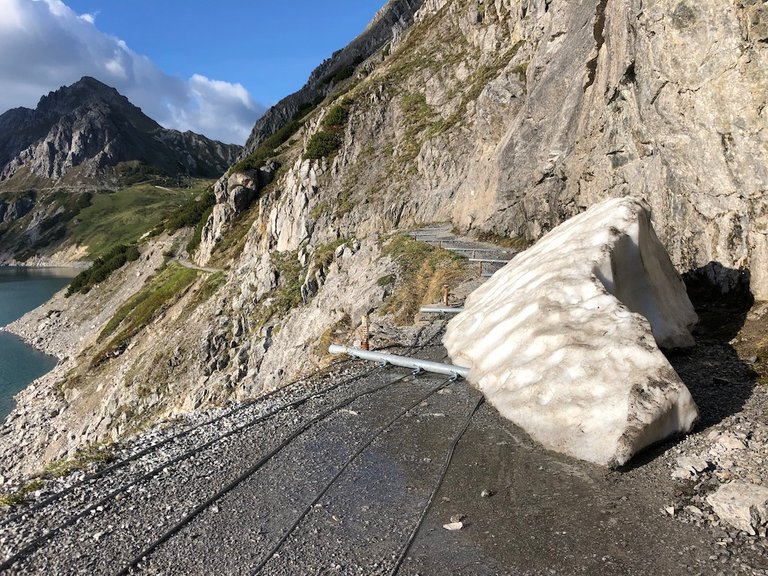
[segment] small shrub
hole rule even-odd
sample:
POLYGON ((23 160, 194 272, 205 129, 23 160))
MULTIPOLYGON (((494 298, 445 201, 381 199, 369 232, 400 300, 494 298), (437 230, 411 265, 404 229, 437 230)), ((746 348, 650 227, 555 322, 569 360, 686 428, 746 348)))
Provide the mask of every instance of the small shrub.
POLYGON ((350 98, 345 98, 331 108, 323 119, 322 124, 324 127, 331 128, 343 128, 346 124, 350 114, 350 110, 353 102, 350 98))
POLYGON ((350 111, 353 101, 348 98, 344 98, 330 109, 324 118, 321 124, 321 129, 310 137, 304 155, 305 159, 315 160, 332 155, 340 148, 343 142, 343 133, 350 114, 350 111))
POLYGON ((385 288, 390 286, 394 284, 396 276, 392 274, 388 274, 377 279, 377 285, 385 288))
POLYGON ((332 155, 341 147, 342 139, 338 133, 321 130, 315 133, 308 142, 304 155, 304 159, 317 160, 332 155))
POLYGON ((382 254, 391 258, 400 268, 399 279, 395 288, 382 307, 382 313, 392 313, 396 322, 402 325, 412 322, 421 304, 437 301, 440 297, 443 284, 455 285, 469 277, 465 259, 454 253, 415 240, 404 234, 397 234, 382 248, 382 254))
POLYGON ((0 506, 5 507, 13 507, 26 502, 28 496, 32 493, 40 489, 43 485, 42 481, 36 479, 29 482, 14 492, 0 495, 0 506))
POLYGON ((95 443, 77 451, 74 457, 56 461, 49 463, 45 468, 42 475, 47 478, 56 478, 64 476, 74 471, 79 470, 91 464, 95 464, 101 466, 111 463, 115 460, 115 455, 114 448, 111 444, 101 443, 95 443))
POLYGON ((315 354, 322 358, 329 356, 328 350, 329 346, 340 338, 348 333, 352 326, 351 317, 345 312, 340 319, 326 329, 320 337, 315 348, 315 354))
POLYGON ((65 296, 68 297, 77 292, 85 294, 94 286, 105 280, 116 270, 122 267, 125 263, 137 260, 140 255, 138 248, 134 245, 126 245, 122 244, 113 248, 102 257, 97 258, 94 262, 91 267, 78 274, 72 281, 69 286, 65 296))

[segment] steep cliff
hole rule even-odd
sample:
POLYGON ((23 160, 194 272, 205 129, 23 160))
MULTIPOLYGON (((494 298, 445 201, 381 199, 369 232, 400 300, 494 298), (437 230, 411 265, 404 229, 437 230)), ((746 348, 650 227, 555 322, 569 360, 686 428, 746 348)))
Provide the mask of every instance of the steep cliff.
POLYGON ((331 92, 341 82, 353 75, 357 66, 367 59, 384 45, 394 39, 412 23, 414 15, 424 0, 388 0, 384 7, 379 11, 363 33, 354 39, 350 44, 334 53, 313 71, 303 88, 288 96, 269 109, 256 123, 245 146, 244 155, 250 154, 267 138, 292 119, 302 108, 315 105, 331 92))
MULTIPOLYGON (((38 312, 15 328, 42 346, 69 356, 71 361, 26 394, 6 427, 19 431, 31 454, 49 459, 97 439, 115 437, 146 422, 187 410, 255 395, 323 361, 318 344, 332 335, 349 340, 368 311, 380 335, 392 330, 386 304, 405 278, 394 279, 400 263, 386 242, 389 232, 422 223, 448 221, 468 233, 490 232, 532 242, 559 222, 602 199, 632 194, 650 204, 656 230, 680 272, 698 269, 715 260, 714 279, 727 289, 729 281, 750 275, 755 296, 768 297, 766 88, 768 16, 761 2, 598 0, 427 0, 387 4, 403 8, 403 18, 377 20, 386 30, 365 50, 338 53, 330 62, 358 62, 352 75, 327 84, 319 81, 332 71, 328 62, 314 73, 303 94, 291 96, 257 124, 241 163, 215 185, 217 204, 202 233, 202 244, 194 257, 201 268, 146 321, 116 343, 113 334, 131 327, 129 316, 116 317, 105 335, 108 318, 38 312), (36 395, 55 405, 52 418, 34 410, 36 395), (63 333, 82 329, 82 338, 68 348, 63 333)), ((142 285, 145 295, 185 273, 167 267, 157 258, 155 279, 142 285)), ((133 301, 113 281, 101 288, 113 310, 133 301)), ((145 246, 146 253, 157 254, 164 248, 145 246)))

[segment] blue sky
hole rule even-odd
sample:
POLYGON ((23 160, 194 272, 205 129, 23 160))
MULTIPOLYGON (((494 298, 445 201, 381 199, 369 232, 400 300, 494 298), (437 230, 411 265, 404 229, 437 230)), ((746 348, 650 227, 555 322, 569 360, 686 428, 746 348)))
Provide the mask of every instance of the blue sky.
POLYGON ((282 1, 250 0, 0 0, 0 86, 0 112, 16 106, 34 107, 40 96, 89 74, 117 88, 161 124, 183 130, 190 129, 227 142, 243 143, 255 119, 270 105, 302 86, 312 69, 361 32, 386 0, 282 1))

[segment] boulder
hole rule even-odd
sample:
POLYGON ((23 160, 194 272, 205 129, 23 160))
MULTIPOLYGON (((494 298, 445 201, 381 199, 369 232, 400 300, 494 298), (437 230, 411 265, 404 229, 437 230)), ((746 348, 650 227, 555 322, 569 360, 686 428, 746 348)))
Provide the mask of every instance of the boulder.
POLYGON ((733 482, 722 486, 714 493, 707 497, 707 501, 722 520, 733 526, 750 534, 755 535, 760 528, 768 524, 768 487, 742 482, 733 482))
POLYGON ((449 323, 443 342, 455 364, 470 367, 468 378, 500 412, 549 449, 610 467, 622 466, 639 450, 673 434, 690 431, 699 414, 688 390, 657 346, 678 347, 694 344, 689 329, 698 321, 682 281, 651 227, 650 210, 643 201, 628 197, 604 201, 552 230, 533 247, 520 254, 466 299, 465 310, 449 323))

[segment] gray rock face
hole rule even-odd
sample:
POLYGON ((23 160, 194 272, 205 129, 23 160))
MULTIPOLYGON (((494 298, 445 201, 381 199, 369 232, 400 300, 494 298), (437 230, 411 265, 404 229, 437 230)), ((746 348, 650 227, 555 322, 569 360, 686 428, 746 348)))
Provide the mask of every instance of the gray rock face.
POLYGON ((0 222, 12 222, 23 217, 31 211, 35 204, 34 198, 29 196, 24 196, 8 202, 0 202, 0 222))
POLYGON ((298 91, 283 99, 270 109, 256 122, 243 151, 244 156, 252 152, 268 137, 291 119, 301 107, 314 103, 326 96, 335 85, 334 78, 351 71, 353 67, 369 57, 410 25, 423 0, 388 0, 387 4, 382 8, 363 33, 356 38, 348 45, 335 53, 312 72, 306 84, 298 91))
POLYGON ((103 174, 105 168, 124 162, 137 161, 169 175, 181 174, 202 177, 218 177, 234 160, 242 147, 213 141, 197 134, 165 129, 148 117, 115 90, 92 78, 85 77, 76 83, 42 97, 36 110, 15 109, 0 115, 0 184, 23 170, 39 177, 57 180, 72 172, 77 172, 80 177, 91 178, 103 174))
POLYGON ((497 147, 489 156, 491 175, 484 181, 479 174, 469 178, 452 215, 465 225, 536 238, 565 218, 603 198, 631 193, 644 197, 655 211, 655 224, 676 265, 683 270, 701 267, 714 260, 729 268, 750 268, 755 295, 768 297, 768 207, 765 193, 768 182, 768 140, 765 136, 768 47, 763 41, 768 23, 763 2, 660 0, 649 2, 523 2, 514 7, 508 24, 521 32, 530 58, 525 70, 526 96, 511 116, 497 147), (467 202, 473 193, 482 200, 471 205, 467 202), (522 10, 530 21, 518 20, 522 10))

